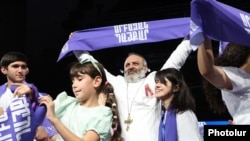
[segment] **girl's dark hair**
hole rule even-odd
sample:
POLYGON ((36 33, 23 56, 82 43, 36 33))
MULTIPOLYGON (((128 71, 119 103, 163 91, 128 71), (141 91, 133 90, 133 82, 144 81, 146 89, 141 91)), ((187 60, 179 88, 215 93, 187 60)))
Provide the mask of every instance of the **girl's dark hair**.
POLYGON ((70 75, 71 79, 80 75, 81 74, 88 74, 91 78, 95 78, 96 76, 100 76, 102 77, 102 81, 100 86, 97 90, 98 95, 101 92, 107 95, 106 106, 111 108, 113 115, 112 119, 112 123, 111 128, 113 129, 114 133, 110 140, 111 141, 123 141, 123 139, 121 136, 121 129, 119 115, 117 106, 117 102, 114 93, 113 87, 109 82, 108 84, 107 80, 103 65, 99 63, 89 61, 91 62, 83 62, 85 63, 77 62, 73 62, 73 64, 71 64, 70 75))
POLYGON ((98 63, 97 62, 93 64, 92 62, 87 62, 83 63, 77 62, 73 62, 71 65, 70 74, 70 78, 73 79, 75 77, 79 76, 79 74, 87 74, 92 78, 94 79, 96 76, 100 76, 102 77, 102 81, 100 86, 101 87, 97 88, 97 93, 99 94, 102 90, 103 89, 105 88, 105 83, 107 80, 105 72, 102 64, 98 63))
MULTIPOLYGON (((250 54, 250 47, 234 43, 229 43, 220 56, 215 55, 215 62, 214 62, 216 66, 224 66, 241 67, 246 61, 250 54)), ((208 103, 209 107, 215 115, 216 114, 220 115, 227 112, 227 109, 222 99, 221 90, 217 88, 210 83, 205 79, 203 77, 202 82, 202 83, 204 90, 205 96, 208 103)))
POLYGON ((9 52, 4 55, 3 56, 1 59, 0 64, 0 66, 2 66, 7 68, 9 64, 10 64, 17 61, 22 61, 26 63, 27 66, 28 64, 28 59, 23 53, 19 52, 9 52))
POLYGON ((113 135, 111 136, 110 141, 122 141, 124 140, 121 135, 121 128, 119 114, 118 110, 118 106, 116 98, 114 94, 113 86, 109 83, 107 82, 106 81, 105 86, 106 84, 105 89, 102 90, 103 93, 107 95, 106 106, 111 108, 113 115, 112 119, 112 123, 111 127, 113 131, 113 135))
POLYGON ((166 79, 168 79, 172 84, 172 92, 174 92, 174 97, 170 104, 171 106, 171 108, 176 109, 176 112, 183 112, 190 109, 191 110, 195 111, 195 101, 187 85, 181 72, 174 68, 168 68, 157 72, 155 76, 155 81, 159 81, 161 83, 166 85, 166 79), (179 91, 175 92, 173 90, 177 87, 179 87, 179 91))

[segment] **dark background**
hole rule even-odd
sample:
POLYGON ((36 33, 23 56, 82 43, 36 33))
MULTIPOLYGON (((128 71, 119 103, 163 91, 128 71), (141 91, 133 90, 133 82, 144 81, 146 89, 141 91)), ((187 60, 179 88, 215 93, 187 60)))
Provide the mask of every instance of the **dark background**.
MULTIPOLYGON (((0 56, 9 51, 20 51, 26 54, 29 58, 30 73, 27 77, 27 81, 33 83, 38 87, 40 91, 46 92, 54 97, 62 91, 66 91, 72 94, 71 89, 71 82, 68 75, 68 63, 75 60, 75 56, 69 56, 58 62, 57 61, 61 48, 67 40, 69 35, 72 31, 105 26, 135 22, 155 20, 183 17, 188 17, 190 14, 190 0, 176 0, 172 1, 166 0, 155 0, 151 1, 139 0, 10 0, 6 1, 2 0, 0 3, 0 56)), ((140 53, 146 57, 150 70, 158 70, 163 64, 182 39, 166 41, 157 43, 153 43, 108 49, 91 52, 91 54, 111 72, 116 75, 121 74, 120 70, 122 70, 125 57, 131 51, 140 53)), ((196 56, 196 52, 192 52, 182 69, 181 69, 196 99, 197 105, 197 115, 199 120, 210 120, 229 119, 228 113, 220 116, 213 114, 208 108, 201 87, 201 77, 197 69, 196 56)), ((245 11, 250 12, 250 0, 221 0, 219 1, 245 11)), ((0 79, 2 84, 7 80, 2 76, 0 79)))

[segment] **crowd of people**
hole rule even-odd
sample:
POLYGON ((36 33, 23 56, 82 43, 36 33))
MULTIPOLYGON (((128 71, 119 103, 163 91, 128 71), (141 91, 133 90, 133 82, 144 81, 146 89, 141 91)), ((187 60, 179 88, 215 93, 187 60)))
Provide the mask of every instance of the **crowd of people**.
MULTIPOLYGON (((8 128, 1 128, 0 140, 30 141, 129 141, 203 141, 203 135, 199 130, 195 99, 180 69, 185 63, 189 55, 194 50, 191 46, 189 36, 186 36, 166 60, 160 70, 148 72, 148 64, 146 59, 141 54, 133 52, 129 53, 125 59, 123 68, 124 76, 120 75, 114 75, 88 52, 83 52, 80 54, 76 55, 76 61, 72 62, 69 73, 72 83, 72 88, 73 96, 64 91, 56 95, 54 100, 49 94, 39 91, 35 85, 26 81, 26 76, 29 72, 28 61, 27 57, 21 52, 9 52, 3 55, 0 62, 2 74, 6 77, 7 82, 0 86, 0 123, 8 128)), ((249 98, 250 92, 249 79, 250 69, 250 46, 230 42, 219 56, 215 55, 210 38, 203 33, 204 41, 198 46, 197 55, 197 59, 198 69, 204 81, 204 92, 209 103, 214 112, 222 113, 227 109, 232 117, 231 124, 240 125, 250 124, 250 104, 249 98)))

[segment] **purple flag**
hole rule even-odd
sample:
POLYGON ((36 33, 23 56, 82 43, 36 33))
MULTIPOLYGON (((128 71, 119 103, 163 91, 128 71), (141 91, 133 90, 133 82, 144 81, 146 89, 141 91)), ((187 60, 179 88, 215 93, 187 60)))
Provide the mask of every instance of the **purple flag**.
POLYGON ((186 36, 189 34, 190 20, 189 16, 188 17, 180 18, 161 20, 145 22, 141 22, 124 24, 104 27, 84 30, 75 31, 72 36, 65 44, 61 50, 60 54, 57 61, 61 60, 65 56, 73 51, 81 50, 82 51, 93 51, 102 49, 115 47, 126 46, 136 44, 155 42, 166 40, 181 38, 186 36))
POLYGON ((203 41, 202 36, 202 32, 208 36, 209 38, 220 41, 231 42, 237 43, 245 45, 250 45, 250 14, 246 12, 227 5, 222 3, 215 0, 192 0, 191 5, 191 21, 192 19, 193 26, 191 26, 191 40, 190 40, 192 45, 196 45, 203 41), (198 36, 200 38, 192 38, 198 36))
MULTIPOLYGON (((44 95, 43 93, 39 93, 37 89, 34 85, 30 84, 27 84, 33 89, 34 93, 34 98, 35 98, 34 102, 30 101, 30 98, 26 97, 22 98, 14 99, 7 108, 3 115, 0 116, 0 140, 25 141, 33 141, 35 136, 36 130, 37 127, 42 124, 43 121, 45 117, 46 111, 46 110, 45 106, 42 106, 38 105, 38 103, 37 99, 40 95, 44 95)), ((5 91, 7 87, 7 84, 5 84, 0 86, 0 95, 2 95, 5 91)), ((10 90, 14 91, 16 87, 14 85, 10 90)))
POLYGON ((48 134, 50 138, 51 137, 56 134, 57 134, 57 131, 51 122, 50 122, 46 117, 43 121, 42 125, 48 134))

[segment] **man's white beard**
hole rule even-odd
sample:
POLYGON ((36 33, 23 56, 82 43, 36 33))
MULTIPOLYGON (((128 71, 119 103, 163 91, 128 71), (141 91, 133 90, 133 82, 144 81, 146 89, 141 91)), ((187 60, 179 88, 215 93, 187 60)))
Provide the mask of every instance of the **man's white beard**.
POLYGON ((124 76, 127 82, 130 83, 135 83, 139 81, 140 79, 144 78, 146 74, 145 73, 143 69, 142 69, 138 71, 137 72, 137 73, 132 76, 128 75, 128 72, 124 73, 124 76))

